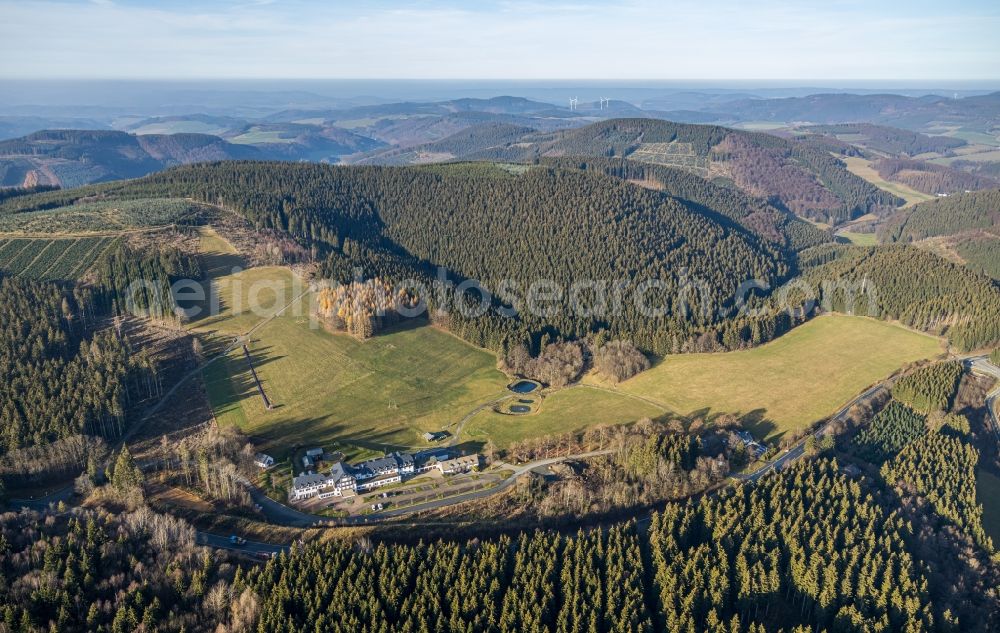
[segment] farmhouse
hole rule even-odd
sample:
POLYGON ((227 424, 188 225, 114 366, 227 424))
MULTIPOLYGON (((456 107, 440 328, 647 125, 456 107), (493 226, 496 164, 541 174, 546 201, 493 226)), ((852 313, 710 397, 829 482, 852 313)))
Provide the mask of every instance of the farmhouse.
POLYGON ((755 438, 748 432, 744 430, 740 430, 736 432, 736 434, 742 442, 748 451, 754 458, 758 458, 766 452, 766 448, 755 440, 755 438))
POLYGON ((274 465, 275 461, 272 457, 266 454, 262 453, 257 453, 254 457, 254 464, 258 467, 264 469, 269 468, 274 465))

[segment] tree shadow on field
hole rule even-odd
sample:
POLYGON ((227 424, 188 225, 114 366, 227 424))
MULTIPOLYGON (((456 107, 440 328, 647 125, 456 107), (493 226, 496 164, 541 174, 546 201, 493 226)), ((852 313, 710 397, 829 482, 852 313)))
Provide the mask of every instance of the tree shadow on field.
POLYGON ((689 412, 686 417, 690 420, 702 419, 707 427, 712 427, 718 424, 723 416, 734 416, 739 422, 741 427, 751 433, 757 440, 778 441, 785 435, 786 431, 776 432, 778 428, 776 424, 767 417, 767 410, 763 408, 757 408, 745 413, 738 411, 713 411, 709 406, 689 412))
POLYGON ((279 426, 270 427, 256 432, 261 439, 279 455, 290 454, 296 447, 319 446, 328 450, 335 447, 345 453, 360 452, 374 452, 379 454, 409 450, 408 446, 401 445, 392 439, 398 429, 381 429, 367 428, 359 429, 340 422, 332 422, 326 417, 312 417, 282 422, 279 426), (358 449, 351 452, 350 448, 358 449))
POLYGON ((481 453, 486 443, 485 441, 479 440, 467 440, 446 448, 451 452, 466 455, 477 453, 481 453))

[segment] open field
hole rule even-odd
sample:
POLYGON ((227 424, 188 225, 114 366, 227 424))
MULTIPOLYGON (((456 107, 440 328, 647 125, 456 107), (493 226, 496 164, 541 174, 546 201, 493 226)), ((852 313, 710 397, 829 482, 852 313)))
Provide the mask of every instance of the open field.
POLYGON ((644 417, 656 418, 665 414, 665 410, 637 398, 585 386, 580 386, 556 391, 545 398, 538 413, 523 415, 509 415, 496 412, 489 408, 478 413, 468 421, 460 438, 481 442, 491 439, 498 447, 503 448, 519 440, 547 435, 556 435, 580 430, 599 424, 619 424, 632 422, 644 417))
POLYGON ((295 142, 295 138, 280 130, 270 130, 252 129, 242 134, 226 139, 228 142, 236 144, 257 144, 266 143, 283 144, 295 142))
MULTIPOLYGON (((215 415, 222 424, 234 424, 258 438, 264 449, 280 459, 291 453, 296 445, 336 444, 350 456, 397 447, 423 447, 422 432, 443 430, 454 425, 479 406, 507 394, 508 377, 495 369, 495 356, 431 326, 399 327, 362 342, 343 334, 332 334, 310 322, 308 294, 254 332, 249 345, 254 367, 274 408, 267 411, 253 382, 241 348, 206 368, 203 375, 215 415)), ((559 391, 545 398, 539 413, 521 416, 502 415, 487 409, 472 417, 460 439, 480 443, 491 437, 499 447, 522 438, 581 429, 593 424, 630 422, 645 416, 656 417, 665 411, 636 398, 583 387, 559 391)), ((193 321, 191 327, 210 341, 227 342, 260 324, 302 290, 289 269, 280 267, 259 267, 216 278, 222 313, 193 321), (251 294, 259 294, 263 308, 259 314, 231 314, 234 305, 249 306, 251 294), (263 284, 261 292, 255 292, 255 284, 263 284)), ((207 231, 201 244, 225 267, 235 255, 225 252, 228 243, 207 231)))
POLYGON ((970 143, 985 145, 996 147, 1000 147, 1000 137, 982 132, 963 130, 954 130, 945 135, 964 140, 970 143))
POLYGON ((331 445, 335 440, 346 453, 425 445, 419 434, 442 429, 456 422, 475 407, 502 394, 507 380, 495 367, 495 357, 435 328, 424 326, 398 329, 361 342, 348 336, 311 328, 303 319, 279 316, 258 331, 250 347, 256 372, 274 408, 268 412, 254 386, 242 350, 237 350, 206 373, 206 386, 220 421, 234 423, 262 440, 263 448, 280 459, 297 445, 331 445))
POLYGON ((73 280, 83 275, 99 257, 116 239, 112 237, 90 237, 57 239, 41 238, 7 238, 0 236, 0 270, 17 276, 41 280, 73 280))
POLYGON ((873 246, 878 244, 878 243, 875 233, 860 233, 848 231, 839 231, 836 235, 847 240, 852 244, 862 246, 873 246))
POLYGON ((1000 545, 1000 478, 990 472, 980 468, 977 472, 977 502, 983 505, 983 526, 986 532, 993 540, 995 545, 1000 545))
MULTIPOLYGON (((337 446, 351 457, 387 449, 425 446, 420 434, 426 431, 457 430, 455 425, 479 407, 506 395, 507 377, 495 369, 496 357, 443 331, 424 325, 397 327, 363 342, 343 334, 331 334, 309 318, 312 293, 287 267, 261 267, 224 274, 241 261, 226 241, 207 228, 201 235, 206 269, 214 274, 222 313, 193 321, 189 326, 210 343, 228 342, 258 326, 248 341, 254 367, 274 408, 267 410, 252 380, 249 366, 240 347, 204 371, 205 384, 214 410, 221 423, 239 425, 279 460, 305 445, 337 446), (233 308, 251 306, 255 295, 262 310, 232 314, 233 308), (289 309, 271 318, 284 305, 289 309)), ((705 415, 725 412, 743 414, 757 435, 764 437, 805 428, 907 362, 937 355, 941 350, 940 340, 873 319, 843 316, 819 317, 765 346, 741 352, 671 356, 648 371, 610 390, 596 383, 547 393, 537 412, 519 416, 499 414, 487 407, 467 419, 458 440, 478 444, 490 439, 499 447, 526 438, 578 430, 597 424, 617 424, 666 414, 705 415)))
MULTIPOLYGON (((281 459, 297 445, 330 444, 336 440, 348 454, 394 447, 422 446, 421 433, 445 428, 482 403, 503 395, 508 379, 495 369, 496 357, 445 332, 428 326, 398 328, 362 342, 344 334, 331 334, 309 320, 308 295, 255 332, 249 344, 254 366, 264 389, 275 408, 266 410, 250 376, 249 366, 240 348, 207 368, 204 377, 209 397, 220 423, 236 424, 261 440, 263 448, 281 459)), ((215 340, 230 340, 266 320, 303 290, 290 270, 280 267, 260 267, 216 278, 223 313, 192 322, 192 328, 215 340), (263 308, 257 313, 231 314, 235 305, 249 306, 255 294, 263 308)))
POLYGON ((935 196, 923 193, 902 184, 888 181, 882 178, 875 169, 871 167, 871 162, 861 157, 843 157, 839 159, 845 163, 848 170, 872 184, 904 199, 908 206, 936 198, 935 196))
POLYGON ((1000 162, 1000 149, 992 149, 994 150, 966 154, 957 156, 936 158, 930 160, 929 162, 938 164, 947 165, 960 160, 964 161, 983 162, 1000 162))
POLYGON ((942 343, 933 337, 869 318, 832 315, 816 318, 766 345, 750 350, 723 353, 668 356, 651 369, 621 384, 619 390, 650 398, 683 415, 709 415, 719 413, 734 413, 744 416, 748 426, 757 437, 774 437, 788 431, 797 431, 832 413, 868 386, 887 376, 906 363, 934 356, 942 351, 942 343))
POLYGON ((216 135, 220 135, 228 130, 226 127, 210 123, 194 120, 175 120, 173 121, 160 121, 146 124, 140 127, 129 130, 132 133, 139 135, 162 134, 193 133, 216 135))

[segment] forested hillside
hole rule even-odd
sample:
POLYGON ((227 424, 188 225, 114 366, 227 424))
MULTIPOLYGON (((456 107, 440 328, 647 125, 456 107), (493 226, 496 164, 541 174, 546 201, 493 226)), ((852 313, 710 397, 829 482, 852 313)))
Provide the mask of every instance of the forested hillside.
POLYGON ((763 200, 751 196, 736 188, 722 186, 679 168, 614 158, 580 159, 566 158, 556 159, 548 158, 543 160, 544 164, 561 168, 597 171, 638 183, 718 213, 737 222, 765 238, 795 251, 833 241, 829 234, 798 218, 786 210, 779 209, 763 200))
POLYGON ((933 194, 952 194, 959 192, 1000 187, 1000 182, 994 179, 980 176, 941 165, 911 159, 883 158, 872 164, 880 176, 886 180, 900 183, 924 193, 933 194))
POLYGON ((231 144, 215 136, 199 134, 153 135, 137 136, 123 132, 91 130, 48 130, 34 133, 23 138, 0 141, 0 186, 18 186, 51 185, 73 187, 89 183, 142 176, 172 165, 211 160, 263 158, 263 154, 253 147, 231 144))
POLYGON ((4 313, 0 317, 0 360, 5 378, 0 389, 0 428, 2 432, 1 453, 82 433, 112 439, 121 435, 127 427, 125 412, 130 403, 149 397, 157 388, 151 374, 156 370, 147 359, 134 353, 112 328, 91 335, 88 330, 99 316, 100 297, 87 290, 68 292, 54 285, 0 277, 0 304, 4 313))
POLYGON ((910 156, 931 152, 942 153, 966 145, 966 141, 958 138, 943 136, 932 136, 904 129, 866 123, 846 123, 833 125, 810 126, 804 129, 812 132, 831 136, 865 148, 893 155, 904 154, 910 156))
POLYGON ((929 237, 955 234, 967 231, 981 229, 1000 235, 1000 189, 958 194, 918 204, 911 208, 901 211, 878 230, 881 241, 904 242, 915 241, 929 237))
MULTIPOLYGON (((453 282, 474 277, 495 292, 503 279, 511 282, 501 297, 517 309, 517 318, 500 317, 495 309, 480 319, 452 309, 447 326, 473 343, 505 352, 523 341, 536 351, 543 335, 577 337, 605 328, 614 338, 629 338, 647 352, 671 353, 698 339, 697 349, 736 349, 773 339, 806 315, 787 314, 784 307, 730 320, 738 285, 754 278, 774 288, 801 267, 825 308, 865 313, 868 306, 849 306, 823 284, 854 283, 856 297, 868 301, 862 282, 875 289, 872 316, 895 319, 928 332, 944 334, 963 350, 998 341, 998 289, 982 276, 923 251, 899 246, 873 249, 824 246, 794 252, 825 237, 785 211, 677 169, 619 159, 564 159, 532 167, 476 163, 404 168, 380 167, 339 167, 252 162, 181 167, 132 182, 16 197, 0 205, 0 211, 24 211, 68 204, 81 197, 99 195, 107 201, 155 197, 188 197, 233 208, 259 228, 286 231, 324 255, 323 274, 347 281, 359 266, 367 277, 378 276, 389 281, 415 278, 431 284, 437 265, 448 267, 453 282), (644 296, 664 312, 652 318, 642 317, 629 297, 608 317, 569 310, 568 287, 577 281, 628 279, 632 282, 661 278, 666 284, 644 296), (542 278, 561 284, 564 292, 542 316, 524 309, 528 284, 542 278)), ((955 202, 980 200, 959 226, 980 225, 992 219, 987 193, 955 198, 955 202)), ((914 213, 914 231, 925 214, 921 204, 914 213)), ((475 292, 466 299, 476 305, 480 296, 475 292)), ((425 296, 433 309, 439 297, 425 296)))
MULTIPOLYGON (((2 622, 14 631, 54 625, 63 631, 104 630, 119 632, 147 630, 311 632, 319 630, 358 633, 389 631, 608 633, 779 631, 791 632, 876 630, 889 631, 992 631, 997 624, 996 588, 989 587, 994 570, 950 572, 932 562, 931 538, 941 552, 963 541, 929 523, 930 532, 917 534, 898 508, 899 500, 877 482, 852 480, 838 472, 837 462, 823 460, 798 463, 781 473, 690 504, 670 504, 645 527, 628 522, 569 534, 541 531, 474 540, 439 540, 409 544, 362 541, 305 545, 262 564, 223 562, 193 547, 194 532, 182 523, 144 510, 115 517, 85 511, 41 521, 32 513, 0 515, 0 566, 11 583, 0 588, 2 622)), ((883 472, 909 472, 909 452, 883 472)), ((943 487, 934 507, 947 512, 952 494, 943 487)), ((930 479, 918 474, 920 494, 932 494, 930 479)))
MULTIPOLYGON (((483 158, 527 161, 545 157, 577 156, 586 157, 641 157, 635 152, 649 143, 643 156, 654 156, 662 150, 675 150, 677 144, 689 144, 693 153, 711 174, 729 178, 747 193, 770 200, 804 216, 836 223, 869 212, 889 209, 902 202, 847 171, 843 164, 821 149, 807 142, 798 142, 764 134, 747 132, 715 126, 683 124, 651 119, 612 119, 580 128, 530 139, 499 150, 483 158)), ((644 157, 640 160, 682 165, 690 164, 690 158, 680 159, 672 152, 660 158, 644 157)))
POLYGON ((872 248, 858 247, 840 247, 826 253, 832 260, 804 272, 803 279, 813 287, 813 296, 826 309, 898 320, 910 327, 945 336, 960 350, 970 350, 1000 342, 1000 291, 990 279, 925 251, 910 246, 895 245, 872 248))
MULTIPOLYGON (((648 350, 668 351, 678 337, 684 339, 718 319, 718 309, 730 304, 738 285, 750 278, 776 284, 792 271, 786 249, 697 204, 687 202, 603 175, 543 167, 509 169, 484 163, 418 168, 351 167, 249 162, 183 167, 130 183, 102 187, 104 195, 124 198, 158 196, 190 197, 236 209, 260 228, 274 228, 319 245, 329 254, 323 271, 338 279, 349 280, 356 265, 367 275, 398 281, 412 276, 430 282, 438 265, 448 267, 456 281, 473 277, 495 292, 501 280, 511 280, 504 301, 515 302, 518 314, 513 320, 491 312, 484 318, 467 318, 453 309, 451 329, 478 344, 503 351, 521 342, 537 343, 543 333, 575 337, 603 328, 648 350), (624 279, 626 294, 619 308, 605 315, 587 315, 571 308, 570 285, 591 280, 608 284, 624 279), (525 308, 529 285, 540 279, 560 284, 563 293, 548 316, 525 308), (640 283, 653 279, 664 282, 648 294, 648 304, 664 312, 647 318, 638 312, 633 294, 640 283)), ((39 195, 36 200, 67 202, 68 193, 39 195)), ((23 210, 31 201, 15 200, 23 210)))
POLYGON ((425 162, 433 162, 453 159, 474 160, 489 152, 493 148, 515 142, 535 130, 526 126, 497 122, 489 122, 472 126, 436 141, 403 148, 395 148, 372 153, 351 161, 355 164, 404 165, 425 162))
POLYGON ((46 630, 126 633, 136 631, 213 631, 218 617, 229 609, 231 600, 217 589, 219 580, 232 576, 232 566, 226 563, 222 569, 208 551, 195 548, 195 530, 181 520, 143 510, 113 515, 103 511, 74 511, 71 515, 43 517, 33 512, 0 514, 0 572, 5 580, 0 587, 0 625, 4 630, 25 632, 46 630))

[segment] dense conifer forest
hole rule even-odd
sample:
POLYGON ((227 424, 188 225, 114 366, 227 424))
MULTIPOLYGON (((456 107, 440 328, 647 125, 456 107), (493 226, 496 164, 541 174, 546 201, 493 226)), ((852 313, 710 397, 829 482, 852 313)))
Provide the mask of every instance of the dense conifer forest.
POLYGON ((95 333, 91 330, 101 316, 98 297, 89 290, 67 291, 55 285, 1 277, 0 282, 0 303, 3 313, 0 323, 0 360, 5 378, 0 389, 0 427, 3 435, 0 452, 52 441, 81 433, 111 439, 119 437, 127 427, 126 409, 133 403, 151 396, 158 390, 154 377, 155 367, 144 355, 134 353, 113 328, 105 328, 95 333))
MULTIPOLYGON (((430 284, 437 265, 446 266, 454 283, 473 278, 517 308, 518 318, 501 317, 493 310, 483 318, 467 318, 452 309, 451 329, 474 343, 502 351, 524 341, 537 346, 542 335, 576 337, 604 328, 616 338, 628 338, 647 351, 668 352, 676 347, 672 340, 693 338, 698 328, 716 322, 720 308, 730 305, 739 283, 754 278, 774 285, 792 272, 786 249, 703 207, 598 174, 541 167, 511 171, 499 166, 475 164, 415 168, 351 167, 265 163, 223 163, 180 168, 104 190, 117 197, 171 196, 188 197, 238 210, 259 228, 281 230, 320 247, 328 255, 322 272, 340 281, 350 281, 357 266, 366 278, 377 276, 397 282, 411 277, 430 284), (609 284, 624 282, 626 293, 617 313, 589 315, 570 309, 572 283, 592 281, 609 284), (539 279, 553 281, 563 289, 551 316, 534 315, 525 305, 530 284, 539 279), (648 304, 663 313, 649 318, 636 308, 636 285, 653 278, 665 282, 648 294, 648 304), (512 281, 511 292, 503 293, 503 280, 512 281)), ((584 293, 580 301, 597 301, 584 293)), ((434 295, 423 297, 433 305, 434 295)))
POLYGON ((718 126, 685 124, 652 119, 627 118, 602 121, 577 129, 525 138, 520 142, 485 153, 483 159, 525 162, 547 157, 577 156, 582 157, 628 157, 643 143, 689 143, 697 157, 711 160, 714 170, 721 171, 747 193, 772 200, 790 210, 835 223, 870 212, 894 207, 902 203, 895 196, 879 189, 850 172, 824 149, 810 142, 789 140, 766 134, 735 130, 718 126))
POLYGON ((926 427, 926 417, 893 399, 871 421, 854 439, 854 447, 860 457, 871 463, 880 464, 897 453, 910 442, 924 434, 926 427))
POLYGON ((952 362, 935 363, 921 368, 901 378, 894 386, 892 390, 893 397, 914 410, 926 413, 937 411, 945 411, 950 408, 963 372, 962 363, 956 361, 952 362))
POLYGON ((813 287, 812 295, 824 309, 898 320, 909 327, 946 336, 954 346, 963 351, 992 345, 1000 340, 1000 289, 988 278, 923 250, 908 246, 894 245, 878 247, 838 247, 805 254, 806 258, 817 264, 804 272, 802 279, 813 287))
POLYGON ((831 236, 785 210, 778 209, 764 200, 751 197, 737 188, 721 186, 682 169, 630 160, 607 158, 580 159, 562 158, 558 159, 545 159, 544 164, 564 168, 597 171, 613 176, 643 184, 672 196, 700 206, 709 212, 715 212, 742 225, 751 231, 792 251, 796 251, 832 241, 831 236))
POLYGON ((0 515, 0 565, 10 582, 0 588, 0 617, 10 630, 34 631, 52 624, 62 631, 189 631, 514 632, 790 631, 990 631, 996 624, 996 587, 989 588, 991 570, 980 570, 980 580, 945 576, 921 559, 923 538, 897 505, 913 495, 930 501, 939 547, 961 542, 965 532, 987 549, 968 476, 977 454, 961 440, 943 431, 917 440, 882 468, 887 481, 849 479, 828 459, 798 463, 782 473, 697 502, 668 505, 647 524, 625 523, 570 533, 538 531, 474 540, 440 540, 410 544, 358 541, 306 545, 262 564, 224 562, 193 547, 194 532, 182 523, 144 510, 115 516, 80 510, 40 521, 33 513, 0 515), (944 469, 945 477, 929 477, 933 469, 944 469), (946 525, 955 525, 963 532, 950 535, 946 525))
MULTIPOLYGON (((998 289, 989 280, 928 253, 902 247, 869 249, 826 246, 828 236, 775 206, 676 169, 620 159, 561 159, 533 167, 475 163, 421 167, 339 167, 278 163, 221 163, 177 168, 135 181, 18 197, 0 205, 0 213, 64 205, 83 195, 116 199, 187 197, 237 210, 259 229, 286 232, 315 250, 322 261, 321 274, 347 282, 357 273, 394 282, 410 278, 433 287, 438 264, 447 268, 450 283, 476 278, 498 298, 484 317, 453 309, 441 323, 471 342, 505 353, 523 342, 535 353, 551 339, 581 337, 604 328, 613 338, 631 340, 643 351, 657 354, 741 348, 772 340, 809 315, 779 309, 738 316, 735 293, 749 279, 774 288, 801 270, 826 308, 851 311, 836 288, 838 282, 877 288, 873 317, 898 319, 915 328, 947 335, 958 348, 969 349, 1000 340, 998 289), (568 290, 578 280, 631 280, 662 279, 667 283, 646 296, 649 304, 664 309, 652 319, 639 313, 630 294, 607 316, 566 309, 574 298, 586 308, 601 305, 593 288, 571 297, 568 290), (548 305, 553 314, 538 315, 524 308, 529 283, 542 278, 561 284, 564 294, 548 305), (517 318, 500 317, 499 309, 517 307, 517 318)), ((481 296, 474 289, 458 297, 473 312, 481 296)), ((986 198, 973 212, 991 222, 986 198)), ((422 296, 436 314, 437 292, 422 296)), ((754 303, 760 287, 742 298, 754 303)), ((711 134, 700 142, 716 142, 711 134)))
POLYGON ((936 236, 957 234, 966 231, 979 229, 996 231, 1000 225, 1000 190, 989 190, 976 192, 956 194, 943 198, 922 203, 898 213, 879 229, 880 240, 888 242, 908 242, 936 236))

